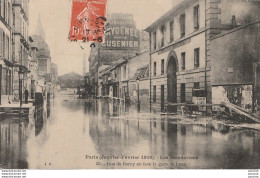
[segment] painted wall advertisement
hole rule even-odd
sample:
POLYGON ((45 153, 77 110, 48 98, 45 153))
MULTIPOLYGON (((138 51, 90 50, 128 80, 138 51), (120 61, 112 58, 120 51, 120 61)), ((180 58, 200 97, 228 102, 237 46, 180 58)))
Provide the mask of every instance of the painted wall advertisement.
POLYGON ((129 14, 123 14, 120 13, 116 14, 112 14, 108 16, 108 22, 106 23, 105 30, 105 42, 101 46, 105 49, 131 49, 135 50, 139 48, 139 30, 136 29, 133 19, 133 15, 129 14))

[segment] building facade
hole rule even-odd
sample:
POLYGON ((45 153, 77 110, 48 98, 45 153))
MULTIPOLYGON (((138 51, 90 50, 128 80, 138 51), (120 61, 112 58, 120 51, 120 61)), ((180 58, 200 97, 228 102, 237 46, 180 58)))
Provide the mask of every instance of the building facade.
POLYGON ((128 58, 132 57, 141 52, 148 47, 149 43, 149 36, 145 32, 141 32, 136 28, 135 23, 133 19, 133 15, 129 14, 121 13, 117 13, 108 15, 108 21, 106 27, 105 27, 107 32, 104 37, 106 37, 104 42, 100 44, 96 43, 91 44, 91 51, 89 57, 89 64, 90 80, 94 88, 96 97, 101 94, 98 91, 98 87, 101 83, 98 83, 98 70, 100 66, 108 65, 112 65, 117 61, 123 58, 128 58))
MULTIPOLYGON (((173 8, 148 27, 146 30, 150 35, 150 52, 151 56, 150 60, 151 76, 151 101, 156 109, 162 108, 171 103, 188 103, 195 102, 194 97, 202 97, 204 102, 212 104, 212 74, 211 69, 215 67, 212 64, 212 60, 216 60, 210 55, 215 51, 215 46, 211 47, 211 39, 222 33, 238 27, 243 24, 246 24, 259 16, 259 3, 255 2, 239 0, 238 1, 218 0, 185 0, 173 8), (243 11, 237 10, 243 6, 243 11)), ((212 107, 203 108, 210 113, 212 107)), ((229 43, 238 43, 235 39, 229 43)), ((173 111, 177 111, 177 107, 172 107, 173 111)))
POLYGON ((12 83, 13 70, 12 57, 12 0, 6 0, 0 2, 0 76, 0 85, 1 83, 0 92, 0 104, 5 104, 12 101, 13 90, 12 83))
MULTIPOLYGON (((226 102, 234 104, 248 110, 248 111, 255 112, 259 111, 260 92, 259 77, 260 73, 259 69, 260 59, 260 47, 258 43, 260 38, 259 31, 260 21, 253 22, 236 28, 222 33, 218 35, 211 40, 211 44, 214 49, 211 54, 212 60, 212 65, 214 65, 214 68, 212 68, 212 84, 213 104, 219 104, 222 102, 226 102), (240 43, 234 43, 234 41, 238 41, 240 43)), ((258 112, 258 117, 260 116, 258 112)))
POLYGON ((13 55, 14 69, 13 78, 14 78, 13 82, 14 100, 17 101, 24 97, 24 91, 27 87, 27 77, 29 65, 29 59, 30 43, 28 33, 29 21, 28 12, 29 0, 13 0, 13 5, 12 3, 13 9, 13 55))
MULTIPOLYGON (((207 65, 206 63, 207 59, 206 54, 207 39, 206 22, 206 8, 210 9, 211 4, 206 5, 205 0, 197 0, 187 1, 187 0, 172 9, 151 25, 146 30, 150 35, 151 41, 150 45, 151 59, 150 68, 151 66, 151 102, 153 103, 153 107, 159 110, 160 109, 164 108, 165 104, 170 103, 183 103, 192 101, 192 94, 194 89, 200 89, 206 98, 206 90, 208 91, 208 95, 207 99, 210 103, 210 81, 207 75, 207 65)), ((173 108, 175 112, 177 108, 173 108)), ((208 3, 212 3, 209 0, 208 3)))
POLYGON ((128 82, 128 88, 129 86, 128 92, 130 99, 132 103, 139 103, 143 106, 146 106, 148 109, 150 106, 150 76, 150 70, 149 59, 150 59, 149 55, 149 51, 148 50, 128 60, 128 77, 129 75, 128 82), (139 95, 139 102, 138 99, 138 93, 139 95))
POLYGON ((30 87, 28 87, 29 95, 30 93, 30 98, 33 99, 35 98, 35 93, 37 90, 37 86, 38 76, 37 71, 38 73, 38 64, 37 55, 38 49, 35 45, 32 37, 29 37, 31 42, 30 47, 29 70, 30 72, 28 77, 30 81, 30 87))

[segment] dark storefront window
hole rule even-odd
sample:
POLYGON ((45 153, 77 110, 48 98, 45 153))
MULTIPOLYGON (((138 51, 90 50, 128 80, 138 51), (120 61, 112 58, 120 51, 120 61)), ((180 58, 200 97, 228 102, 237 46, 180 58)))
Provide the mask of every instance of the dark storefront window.
POLYGON ((181 103, 185 103, 186 102, 185 89, 185 84, 183 84, 185 83, 181 84, 181 103))

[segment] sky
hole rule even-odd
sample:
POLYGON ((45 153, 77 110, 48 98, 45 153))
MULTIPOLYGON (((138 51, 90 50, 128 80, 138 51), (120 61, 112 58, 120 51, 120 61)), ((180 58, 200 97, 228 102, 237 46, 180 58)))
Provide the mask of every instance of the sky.
MULTIPOLYGON (((39 15, 45 32, 45 39, 49 46, 51 54, 52 62, 58 64, 58 74, 61 75, 71 72, 75 72, 79 74, 83 74, 83 54, 86 53, 87 57, 89 56, 90 48, 88 43, 83 44, 79 42, 72 42, 68 41, 68 36, 70 28, 70 21, 72 5, 72 0, 30 0, 29 9, 29 34, 32 35, 36 33, 36 27, 39 15), (80 48, 81 45, 84 49, 80 48)), ((107 13, 129 13, 133 14, 134 20, 136 23, 137 28, 141 30, 147 27, 171 8, 183 0, 107 0, 107 13)), ((88 73, 88 60, 86 66, 88 73)))

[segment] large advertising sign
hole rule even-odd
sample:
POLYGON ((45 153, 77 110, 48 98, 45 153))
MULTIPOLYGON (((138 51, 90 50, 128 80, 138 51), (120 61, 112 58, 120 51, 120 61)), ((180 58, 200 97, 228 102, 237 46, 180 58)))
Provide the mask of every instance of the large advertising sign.
POLYGON ((108 16, 108 22, 106 23, 105 30, 106 28, 105 36, 105 40, 103 44, 102 45, 104 49, 131 49, 135 50, 139 48, 139 30, 136 29, 133 19, 133 16, 130 14, 125 14, 119 13, 117 14, 112 14, 108 16))
POLYGON ((105 17, 107 0, 73 0, 72 8, 71 21, 69 40, 74 41, 80 41, 87 42, 91 41, 96 42, 103 42, 104 34, 104 28, 106 19, 105 17))

